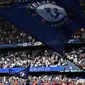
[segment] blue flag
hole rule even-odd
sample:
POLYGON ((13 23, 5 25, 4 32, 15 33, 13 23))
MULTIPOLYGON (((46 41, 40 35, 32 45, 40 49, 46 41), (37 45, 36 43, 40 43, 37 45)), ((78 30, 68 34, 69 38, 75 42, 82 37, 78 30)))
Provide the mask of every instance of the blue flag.
POLYGON ((6 19, 13 23, 26 32, 30 34, 36 38, 56 51, 59 52, 63 49, 64 49, 64 45, 71 37, 74 32, 81 27, 85 27, 85 17, 78 1, 79 0, 51 0, 53 1, 49 0, 34 0, 34 1, 32 0, 32 2, 23 3, 19 4, 18 3, 10 6, 11 7, 5 8, 1 8, 0 11, 0 15, 4 17, 6 19))
POLYGON ((25 79, 28 79, 29 71, 30 70, 30 66, 28 66, 28 67, 18 72, 10 68, 9 70, 9 74, 10 74, 14 76, 25 79))

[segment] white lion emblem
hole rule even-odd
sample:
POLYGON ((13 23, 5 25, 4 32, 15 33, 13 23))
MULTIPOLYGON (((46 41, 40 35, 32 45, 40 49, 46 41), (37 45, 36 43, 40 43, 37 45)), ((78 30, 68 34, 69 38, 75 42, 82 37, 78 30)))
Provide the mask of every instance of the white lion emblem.
POLYGON ((41 16, 48 21, 55 22, 59 21, 65 17, 66 15, 67 17, 67 15, 64 8, 58 6, 53 4, 44 4, 42 5, 41 5, 36 8, 36 12, 41 16))

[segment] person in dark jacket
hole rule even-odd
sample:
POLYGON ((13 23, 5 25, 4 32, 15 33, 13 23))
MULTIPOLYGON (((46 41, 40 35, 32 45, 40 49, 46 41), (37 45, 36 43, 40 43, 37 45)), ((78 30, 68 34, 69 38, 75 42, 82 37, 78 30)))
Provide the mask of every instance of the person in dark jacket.
POLYGON ((28 79, 26 83, 26 85, 29 85, 30 80, 28 79))

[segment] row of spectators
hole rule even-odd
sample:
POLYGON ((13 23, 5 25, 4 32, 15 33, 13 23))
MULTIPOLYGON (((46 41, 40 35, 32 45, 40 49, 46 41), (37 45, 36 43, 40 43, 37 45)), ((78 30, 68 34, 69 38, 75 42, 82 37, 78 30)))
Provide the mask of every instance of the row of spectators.
MULTIPOLYGON (((13 77, 2 76, 4 77, 0 77, 0 85, 26 85, 27 81, 24 79, 22 79, 17 77, 11 76, 13 77)), ((28 83, 27 85, 29 85, 28 83)))
POLYGON ((73 50, 69 53, 66 53, 68 59, 69 59, 73 62, 77 64, 84 65, 85 65, 85 47, 80 47, 82 48, 72 49, 73 50))
POLYGON ((49 75, 51 76, 47 75, 42 75, 40 76, 31 76, 29 77, 30 83, 30 85, 85 85, 85 80, 82 81, 82 79, 80 83, 80 78, 76 77, 78 78, 69 78, 64 75, 49 75), (82 83, 81 84, 81 82, 82 82, 82 83))
POLYGON ((85 80, 78 77, 74 78, 69 78, 64 75, 42 75, 38 76, 29 76, 29 80, 28 78, 29 82, 26 81, 26 80, 14 77, 1 77, 0 80, 1 84, 0 85, 85 85, 85 80))
POLYGON ((4 20, 1 16, 0 21, 0 44, 8 44, 21 43, 27 42, 30 44, 28 45, 32 45, 35 44, 36 40, 31 36, 20 29, 6 20, 4 20))
POLYGON ((27 67, 25 66, 30 65, 32 67, 44 67, 42 66, 49 67, 63 66, 67 65, 67 61, 58 54, 59 53, 54 52, 51 50, 38 49, 36 50, 31 50, 33 51, 28 50, 20 51, 16 51, 4 52, 2 53, 1 51, 0 56, 0 68, 4 68, 19 67, 27 67))

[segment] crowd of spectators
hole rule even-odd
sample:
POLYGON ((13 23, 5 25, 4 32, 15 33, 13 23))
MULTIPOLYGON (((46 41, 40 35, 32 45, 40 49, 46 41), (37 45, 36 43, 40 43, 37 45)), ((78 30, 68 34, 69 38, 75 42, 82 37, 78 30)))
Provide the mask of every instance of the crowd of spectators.
MULTIPOLYGON (((30 50, 20 51, 1 52, 0 53, 0 68, 4 68, 21 67, 28 67, 26 66, 30 65, 30 67, 52 67, 63 66, 67 65, 67 60, 62 57, 62 56, 57 53, 52 51, 53 50, 42 50, 39 49, 31 51, 30 50)), ((41 44, 41 43, 37 41, 31 36, 23 31, 13 24, 2 18, 1 20, 0 18, 0 44, 10 44, 21 43, 25 43, 25 42, 29 43, 30 46, 35 45, 39 43, 41 44)), ((67 78, 66 76, 58 75, 41 75, 39 76, 29 76, 29 85, 85 85, 85 81, 83 81, 82 83, 77 81, 80 80, 80 78, 67 78)), ((85 65, 85 48, 83 47, 84 48, 74 49, 69 53, 66 53, 67 58, 71 60, 72 62, 77 63, 83 65, 85 65)), ((2 85, 16 85, 17 82, 18 84, 19 85, 26 85, 27 80, 21 79, 14 77, 1 77, 0 79, 0 83, 2 83, 2 85)), ((85 29, 83 28, 80 29, 73 34, 72 39, 73 39, 78 42, 85 42, 85 29)))
POLYGON ((29 79, 30 79, 30 85, 85 85, 85 80, 83 80, 83 82, 82 81, 81 82, 79 82, 80 78, 77 77, 77 78, 69 78, 64 75, 50 75, 50 76, 49 75, 41 75, 41 76, 29 76, 29 79), (81 82, 82 82, 82 83, 81 82))
POLYGON ((36 76, 32 76, 30 75, 28 80, 30 81, 28 83, 27 80, 22 79, 18 78, 11 76, 13 77, 1 77, 0 80, 1 84, 0 85, 2 84, 3 85, 85 85, 85 80, 81 78, 77 77, 73 78, 69 78, 64 75, 44 75, 36 76))
MULTIPOLYGON (((63 66, 67 64, 67 60, 63 58, 57 53, 52 51, 47 50, 41 51, 43 50, 38 50, 36 51, 32 51, 30 55, 30 51, 26 51, 12 52, 8 52, 0 53, 0 67, 2 68, 21 67, 26 67, 27 65, 31 65, 31 67, 41 67, 45 66, 47 67, 51 66, 49 67, 63 66)), ((0 44, 9 44, 22 43, 26 43, 26 41, 29 45, 33 46, 31 45, 34 45, 43 44, 37 41, 31 36, 23 31, 13 24, 9 22, 3 18, 1 16, 0 21, 0 44)), ((83 57, 83 59, 79 57, 80 55, 79 53, 79 55, 75 52, 76 54, 73 54, 72 53, 72 57, 70 53, 68 54, 67 55, 68 59, 73 58, 73 59, 72 59, 74 63, 75 61, 79 63, 85 63, 84 61, 85 61, 83 57), (77 57, 74 58, 74 55, 77 57)), ((83 28, 81 29, 75 33, 74 38, 78 38, 79 39, 83 42, 84 42, 85 29, 83 28)))
MULTIPOLYGON (((0 85, 26 85, 27 81, 24 79, 23 79, 16 77, 12 76, 10 77, 6 76, 2 76, 1 78, 0 76, 0 85)), ((29 85, 29 84, 28 83, 28 85, 29 85)))
POLYGON ((28 50, 20 51, 14 51, 4 52, 0 52, 0 68, 4 68, 19 67, 27 67, 25 66, 30 65, 30 67, 45 67, 43 66, 48 67, 52 67, 61 66, 65 66, 67 63, 67 61, 58 54, 59 53, 54 52, 51 50, 38 49, 36 50, 31 50, 33 51, 28 50))
POLYGON ((23 43, 28 42, 30 46, 31 45, 34 45, 37 41, 31 36, 20 29, 13 24, 12 24, 6 20, 1 17, 0 20, 0 44, 10 44, 19 43, 23 43))
POLYGON ((66 53, 67 58, 71 60, 73 62, 77 64, 84 65, 85 65, 85 47, 81 47, 81 48, 74 49, 74 47, 70 53, 66 53))
POLYGON ((78 30, 71 36, 73 37, 69 40, 69 44, 71 42, 77 43, 81 42, 85 42, 85 28, 82 28, 78 30))
MULTIPOLYGON (((37 42, 33 37, 23 31, 13 24, 1 17, 0 18, 0 44, 8 44, 21 43, 27 42, 31 45, 32 45, 37 42)), ((78 30, 73 34, 72 38, 74 42, 85 42, 85 29, 83 28, 82 28, 78 30)), ((72 42, 70 39, 69 42, 72 42)))

